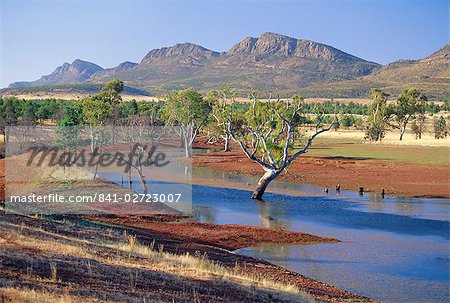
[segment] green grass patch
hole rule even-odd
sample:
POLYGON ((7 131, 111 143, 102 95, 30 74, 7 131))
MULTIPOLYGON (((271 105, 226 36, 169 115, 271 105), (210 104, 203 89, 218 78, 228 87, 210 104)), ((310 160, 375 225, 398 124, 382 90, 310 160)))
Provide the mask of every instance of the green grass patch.
POLYGON ((323 157, 340 157, 357 160, 377 160, 415 164, 438 165, 448 164, 450 161, 450 150, 446 147, 409 146, 398 145, 370 144, 365 144, 357 139, 337 139, 323 138, 316 141, 308 152, 308 156, 323 157))

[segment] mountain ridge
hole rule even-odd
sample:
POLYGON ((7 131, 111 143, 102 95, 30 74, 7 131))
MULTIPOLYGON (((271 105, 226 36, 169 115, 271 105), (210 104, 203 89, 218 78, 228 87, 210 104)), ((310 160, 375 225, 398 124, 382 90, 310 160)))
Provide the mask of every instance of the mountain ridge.
MULTIPOLYGON (((192 87, 205 90, 230 86, 242 90, 256 89, 263 91, 292 91, 309 87, 324 87, 338 83, 360 81, 383 72, 399 66, 409 66, 420 63, 436 64, 438 69, 448 61, 447 57, 433 54, 421 60, 409 60, 397 61, 385 66, 362 59, 328 45, 309 40, 299 39, 267 31, 258 37, 246 37, 232 46, 227 52, 217 52, 196 44, 187 42, 150 50, 139 63, 126 61, 115 67, 105 69, 93 63, 77 59, 71 64, 65 63, 57 68, 52 73, 32 82, 14 82, 9 88, 85 83, 102 83, 118 77, 127 85, 148 91, 154 94, 164 93, 171 90, 192 87)), ((440 50, 448 50, 448 44, 440 50)))

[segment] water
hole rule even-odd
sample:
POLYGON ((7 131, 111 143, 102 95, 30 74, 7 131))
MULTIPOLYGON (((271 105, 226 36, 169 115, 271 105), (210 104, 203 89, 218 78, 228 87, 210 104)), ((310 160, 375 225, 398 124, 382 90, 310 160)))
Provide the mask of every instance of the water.
MULTIPOLYGON (((342 243, 303 245, 271 245, 241 249, 236 252, 264 259, 312 278, 364 295, 387 302, 397 303, 404 302, 447 302, 449 298, 450 237, 449 208, 449 201, 442 199, 405 198, 392 196, 387 196, 383 200, 379 195, 371 194, 360 195, 351 191, 341 191, 339 195, 332 190, 325 196, 323 187, 274 181, 269 188, 279 193, 266 193, 264 202, 251 200, 251 191, 217 187, 194 185, 192 194, 194 213, 199 221, 223 224, 231 223, 253 225, 303 232, 340 239, 342 243)), ((204 168, 193 168, 193 176, 219 182, 224 181, 235 184, 240 187, 256 183, 257 178, 240 175, 233 175, 204 168)))
MULTIPOLYGON (((383 199, 375 194, 367 194, 362 197, 357 193, 343 190, 338 196, 333 190, 325 197, 322 187, 276 182, 270 186, 277 191, 289 190, 292 195, 266 193, 264 203, 250 199, 250 191, 204 186, 194 186, 193 191, 194 210, 200 221, 223 224, 228 223, 255 225, 305 232, 318 235, 336 238, 344 242, 330 244, 269 246, 240 249, 236 252, 264 259, 318 280, 361 294, 387 302, 447 302, 449 297, 449 202, 443 199, 421 199, 387 196, 383 199)), ((255 183, 255 178, 237 175, 230 175, 205 169, 198 171, 193 174, 216 179, 233 180, 240 183, 255 183)))

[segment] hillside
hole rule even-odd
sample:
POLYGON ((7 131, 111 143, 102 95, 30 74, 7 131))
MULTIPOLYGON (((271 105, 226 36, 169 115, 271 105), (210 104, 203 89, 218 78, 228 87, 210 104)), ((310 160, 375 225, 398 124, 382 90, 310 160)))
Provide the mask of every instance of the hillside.
POLYGON ((8 88, 15 88, 37 86, 59 85, 64 84, 69 84, 85 82, 95 73, 103 70, 103 68, 93 63, 77 59, 70 64, 66 62, 62 65, 56 68, 55 71, 48 75, 43 76, 38 80, 30 82, 16 82, 11 84, 8 88))
POLYGON ((274 33, 264 33, 259 38, 247 37, 237 43, 226 52, 217 52, 192 43, 182 43, 149 51, 145 57, 138 63, 126 61, 116 67, 104 69, 93 63, 79 60, 61 65, 52 73, 32 82, 16 82, 10 85, 9 89, 2 90, 1 94, 20 94, 24 88, 30 93, 54 90, 83 92, 83 88, 96 87, 114 78, 122 79, 129 89, 144 95, 160 95, 172 90, 193 87, 203 90, 218 89, 227 86, 238 89, 244 95, 251 90, 258 90, 262 95, 277 91, 285 95, 298 92, 307 97, 344 97, 366 97, 371 88, 381 88, 389 93, 396 95, 405 87, 416 87, 425 91, 428 96, 435 99, 449 97, 448 88, 450 76, 450 62, 449 45, 429 56, 420 60, 400 60, 384 66, 364 60, 330 46, 312 41, 294 38, 274 33))
POLYGON ((350 80, 367 75, 382 67, 378 64, 364 60, 327 45, 307 40, 297 39, 274 33, 264 33, 259 38, 248 37, 239 42, 226 52, 219 53, 191 43, 183 43, 168 47, 152 50, 138 63, 125 62, 114 68, 104 69, 93 63, 79 60, 75 60, 72 64, 66 63, 59 67, 52 73, 32 82, 17 82, 10 85, 11 88, 68 84, 105 82, 113 78, 123 79, 127 85, 149 91, 156 94, 166 92, 170 90, 193 86, 202 89, 220 88, 227 85, 243 90, 257 89, 262 91, 285 90, 293 90, 313 84, 344 80, 350 80))
POLYGON ((387 65, 367 76, 350 81, 344 81, 335 83, 314 85, 304 90, 304 94, 316 94, 320 96, 334 94, 334 96, 362 96, 366 95, 370 88, 378 87, 391 94, 397 95, 404 87, 415 87, 424 90, 429 98, 450 98, 449 88, 450 80, 450 43, 446 46, 429 56, 419 60, 400 60, 387 65))

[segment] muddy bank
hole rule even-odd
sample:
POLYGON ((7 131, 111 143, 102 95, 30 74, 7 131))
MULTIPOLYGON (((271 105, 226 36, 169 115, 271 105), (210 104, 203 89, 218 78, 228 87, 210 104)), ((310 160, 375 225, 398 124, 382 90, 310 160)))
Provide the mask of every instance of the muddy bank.
POLYGON ((97 221, 111 223, 123 226, 135 227, 142 228, 148 231, 162 235, 168 239, 178 240, 191 243, 197 243, 209 245, 230 250, 234 250, 242 248, 267 244, 303 244, 326 243, 335 243, 339 242, 337 239, 321 237, 304 233, 281 230, 270 229, 265 227, 230 224, 221 225, 208 223, 192 222, 168 222, 187 218, 180 214, 178 219, 175 215, 139 216, 93 216, 88 218, 97 221))
MULTIPOLYGON (((179 254, 188 253, 199 255, 205 255, 211 260, 218 262, 222 265, 231 268, 238 264, 241 269, 248 274, 267 278, 276 281, 295 285, 321 302, 379 302, 368 298, 307 277, 295 272, 282 268, 264 260, 235 253, 227 249, 216 246, 210 243, 225 243, 237 235, 221 233, 225 239, 214 239, 216 233, 212 230, 216 228, 221 231, 229 230, 252 237, 252 241, 261 241, 265 237, 265 241, 274 239, 284 232, 260 227, 255 227, 236 225, 221 225, 191 222, 169 222, 173 220, 184 220, 187 216, 158 214, 148 216, 143 221, 137 216, 92 216, 83 217, 93 223, 107 224, 104 227, 113 227, 126 230, 130 233, 137 235, 139 240, 145 243, 149 243, 156 240, 156 246, 163 244, 165 250, 179 254), (255 231, 259 231, 260 235, 251 235, 255 231), (178 229, 174 229, 174 224, 180 224, 178 229)), ((302 233, 286 232, 285 241, 302 241, 293 243, 301 244, 327 242, 340 242, 331 238, 325 238, 302 233)), ((238 243, 242 246, 246 242, 241 239, 238 243)), ((235 248, 236 243, 232 242, 235 248)))
MULTIPOLYGON (((297 159, 288 169, 288 173, 281 174, 277 180, 290 182, 312 184, 334 189, 338 183, 342 189, 357 190, 362 186, 366 192, 380 192, 384 187, 386 194, 413 197, 450 198, 450 191, 449 187, 450 171, 448 166, 418 165, 366 159, 362 158, 328 157, 313 157, 305 155, 297 159)), ((211 152, 194 156, 192 164, 198 167, 205 167, 230 173, 256 176, 260 176, 264 173, 261 167, 247 158, 239 149, 228 152, 211 152)), ((213 182, 217 184, 217 180, 213 182)))

